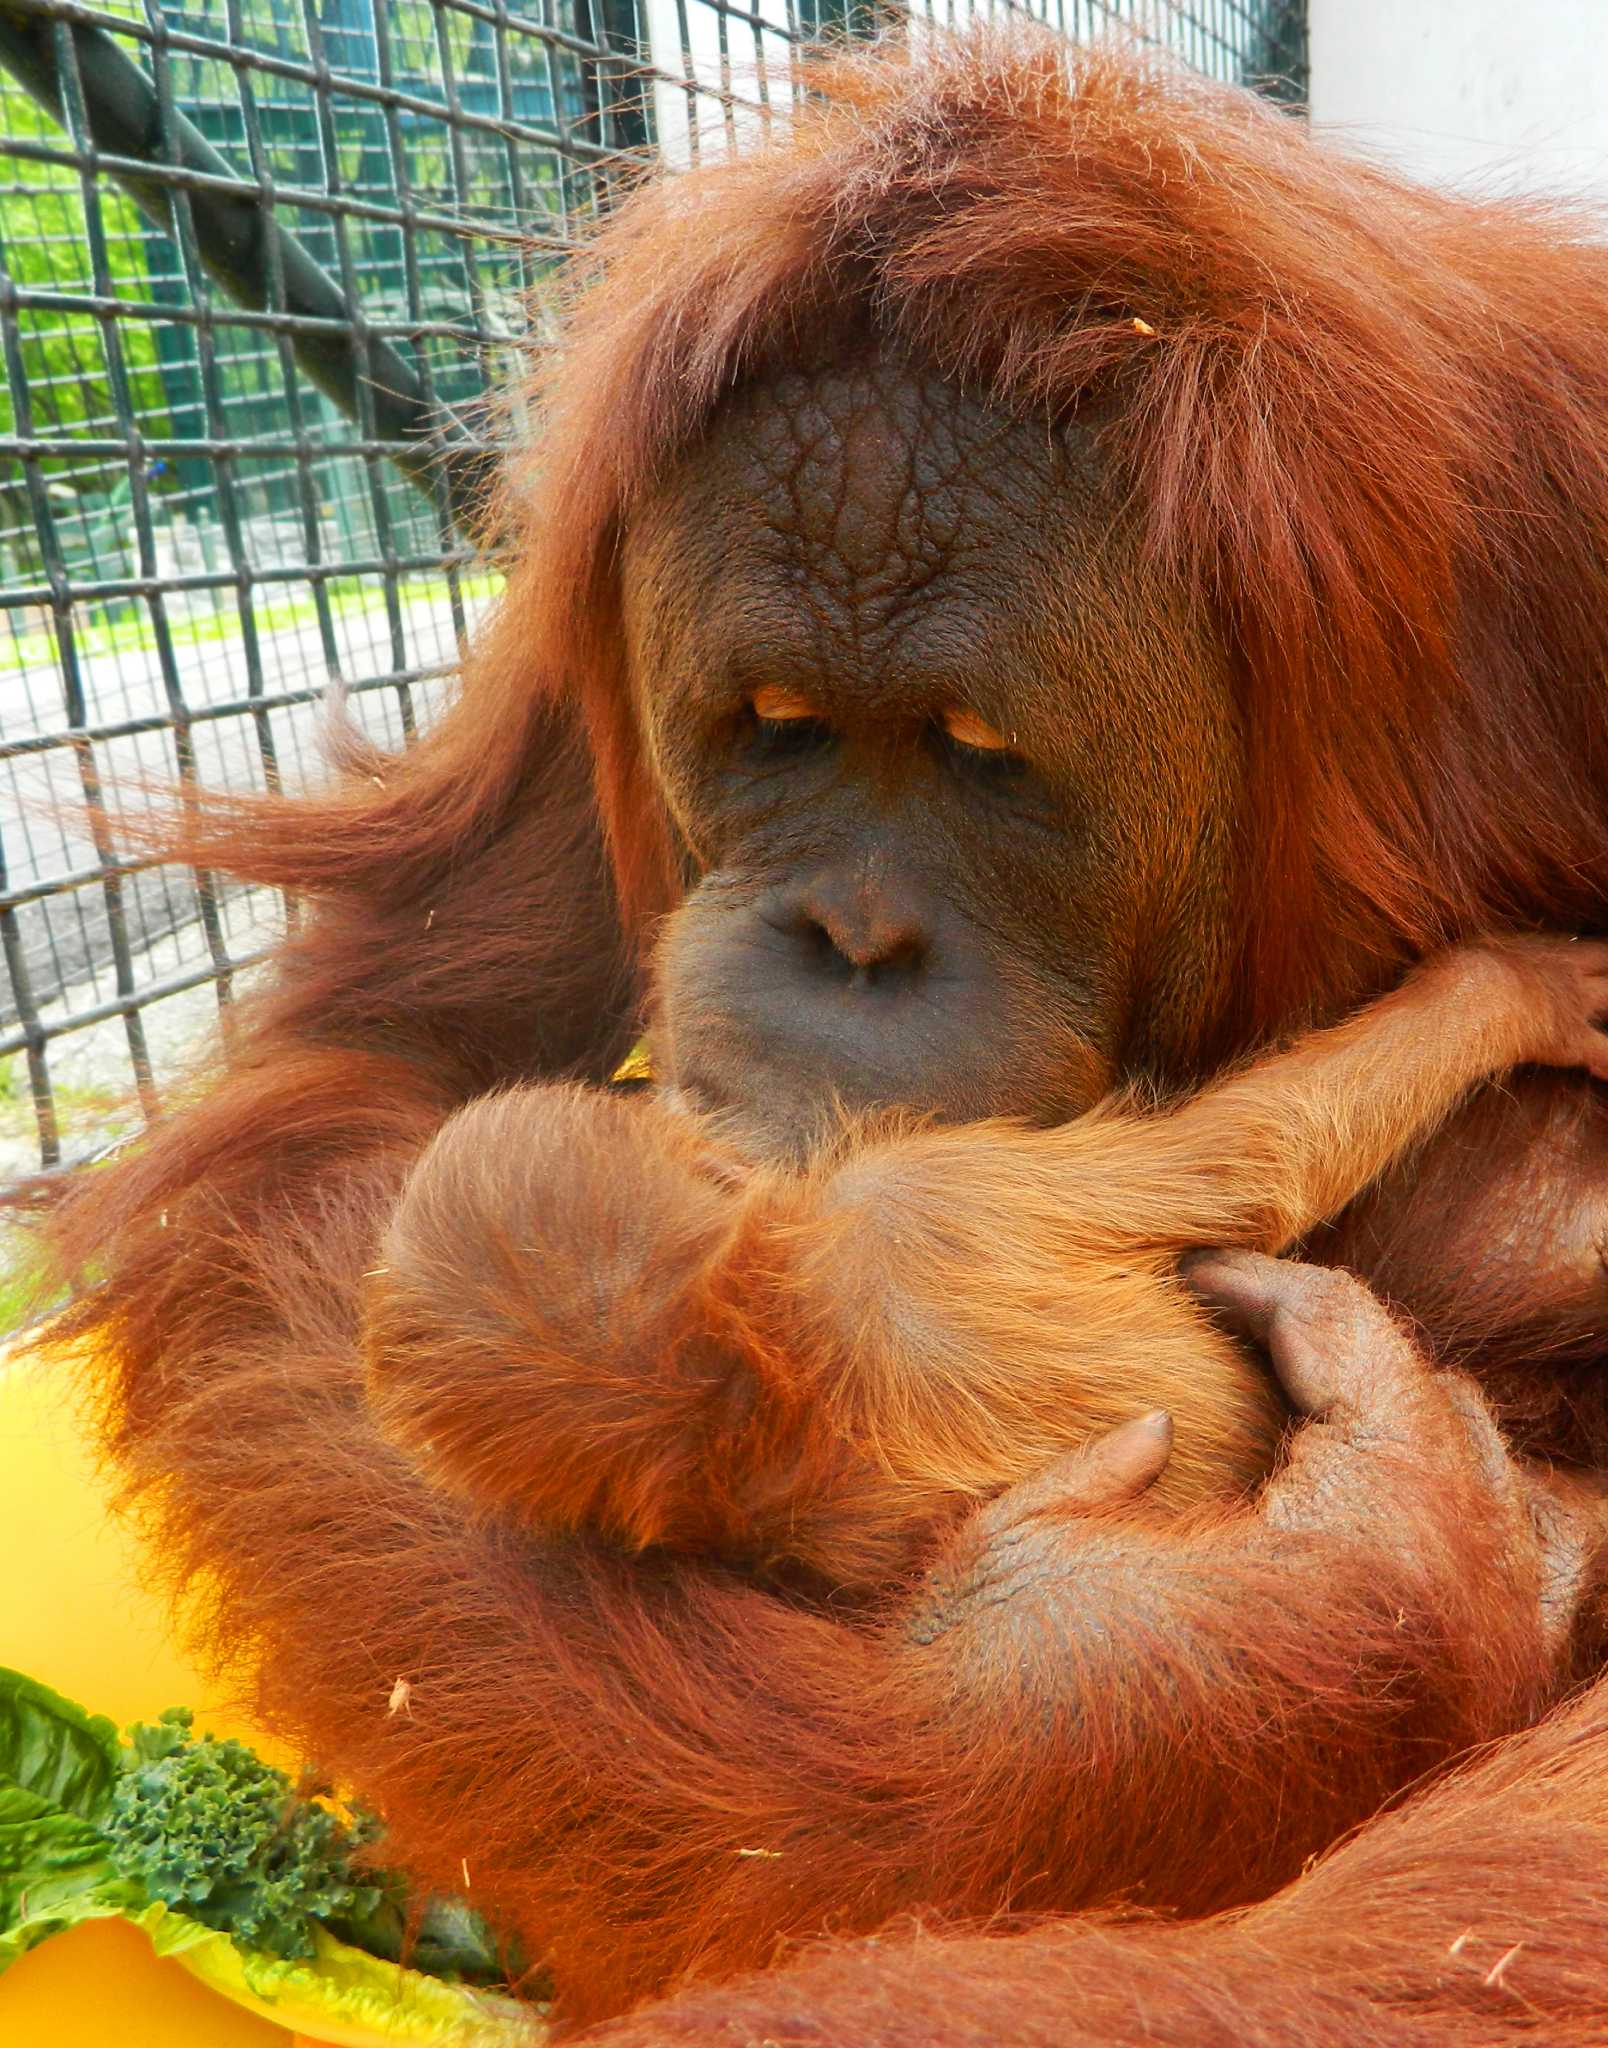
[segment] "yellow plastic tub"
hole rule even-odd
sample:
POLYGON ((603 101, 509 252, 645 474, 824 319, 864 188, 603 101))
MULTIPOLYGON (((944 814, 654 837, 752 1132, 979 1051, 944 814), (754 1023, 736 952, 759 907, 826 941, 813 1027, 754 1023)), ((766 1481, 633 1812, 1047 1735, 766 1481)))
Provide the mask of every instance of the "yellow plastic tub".
MULTIPOLYGON (((169 1640, 158 1605, 143 1588, 129 1535, 110 1517, 59 1365, 16 1351, 0 1357, 0 1559, 0 1660, 123 1725, 181 1703, 195 1706, 198 1725, 242 1737, 270 1755, 273 1747, 226 1709, 169 1640)), ((158 1960, 137 1928, 103 1920, 59 1934, 19 1960, 0 1980, 0 2042, 11 2048, 291 2048, 293 2034, 206 1989, 175 1962, 158 1960)))

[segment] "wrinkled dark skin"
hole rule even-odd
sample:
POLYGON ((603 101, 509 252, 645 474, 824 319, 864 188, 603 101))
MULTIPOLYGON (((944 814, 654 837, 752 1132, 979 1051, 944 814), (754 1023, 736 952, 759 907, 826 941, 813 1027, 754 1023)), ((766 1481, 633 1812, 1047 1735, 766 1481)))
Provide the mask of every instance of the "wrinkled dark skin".
POLYGON ((835 1096, 853 1109, 897 1105, 964 1119, 996 1112, 1055 1122, 1089 1104, 1122 1069, 1184 1067, 1197 1014, 1223 972, 1236 751, 1225 676, 1135 558, 1086 436, 1002 418, 939 382, 873 365, 780 377, 734 401, 722 429, 631 533, 626 556, 627 615, 650 750, 700 874, 661 951, 656 1052, 666 1077, 696 1105, 733 1109, 751 1142, 785 1150, 809 1141, 835 1096), (1135 641, 1146 652, 1147 746, 1135 749, 1107 708, 1117 675, 1133 673, 1135 641), (820 708, 823 722, 766 733, 746 707, 747 693, 770 684, 798 692, 820 708), (1015 742, 1005 757, 955 746, 938 721, 948 706, 969 708, 1015 742))

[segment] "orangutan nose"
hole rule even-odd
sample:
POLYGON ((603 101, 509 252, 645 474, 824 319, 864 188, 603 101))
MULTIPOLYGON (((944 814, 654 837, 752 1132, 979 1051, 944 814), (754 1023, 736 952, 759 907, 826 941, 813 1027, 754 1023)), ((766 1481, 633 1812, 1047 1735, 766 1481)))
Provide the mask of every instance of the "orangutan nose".
POLYGON ((932 923, 913 891, 899 885, 821 878, 767 908, 766 922, 793 942, 797 962, 810 978, 857 989, 893 994, 911 986, 926 965, 932 949, 932 923))

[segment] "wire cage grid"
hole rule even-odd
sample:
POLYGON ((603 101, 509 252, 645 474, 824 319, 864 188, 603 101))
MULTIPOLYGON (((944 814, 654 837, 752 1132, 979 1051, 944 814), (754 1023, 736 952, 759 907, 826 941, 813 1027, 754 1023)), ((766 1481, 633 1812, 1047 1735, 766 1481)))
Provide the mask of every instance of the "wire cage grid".
MULTIPOLYGON (((459 647, 500 580, 468 519, 507 425, 483 403, 544 340, 539 289, 640 164, 738 148, 798 93, 801 45, 888 26, 882 0, 238 0, 0 0, 0 1029, 0 1178, 89 1156, 139 1127, 283 927, 283 901, 130 855, 82 816, 107 789, 129 804, 155 784, 291 788, 315 771, 318 703, 333 682, 373 739, 403 745, 441 703, 459 647)), ((1305 90, 1305 8, 1293 0, 1036 0, 1030 12, 1077 39, 1127 24, 1198 67, 1298 103, 1305 90)), ((923 17, 954 24, 972 11, 965 0, 919 0, 923 17)))

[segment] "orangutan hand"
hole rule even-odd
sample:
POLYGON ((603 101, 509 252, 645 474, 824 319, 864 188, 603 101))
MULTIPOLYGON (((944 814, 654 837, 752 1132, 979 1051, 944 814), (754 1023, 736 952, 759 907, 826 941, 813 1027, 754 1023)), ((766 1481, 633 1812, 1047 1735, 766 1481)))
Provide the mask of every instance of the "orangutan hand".
POLYGON ((1348 1273, 1238 1252, 1206 1252, 1189 1261, 1187 1276, 1196 1290, 1237 1332, 1264 1350, 1293 1408, 1313 1421, 1296 1437, 1289 1462, 1267 1491, 1263 1514, 1270 1527, 1328 1528, 1337 1537, 1348 1523, 1356 1538, 1400 1554, 1413 1542, 1426 1492, 1442 1492, 1435 1524, 1455 1514, 1472 1540, 1481 1537, 1518 1612, 1535 1616, 1541 1650, 1550 1668, 1568 1671, 1579 1618, 1602 1589, 1596 1573, 1608 1534, 1608 1484, 1591 1475, 1564 1473, 1511 1455, 1477 1386, 1463 1375, 1428 1368, 1405 1331, 1363 1283, 1348 1273))
POLYGON ((1360 1281, 1345 1273, 1241 1251, 1207 1251, 1186 1263, 1189 1283, 1231 1329, 1263 1350, 1298 1416, 1287 1456, 1254 1503, 1206 1524, 1170 1525, 1143 1511, 1143 1494, 1168 1461, 1172 1435, 1166 1415, 1144 1417, 1061 1459, 983 1508, 952 1541, 906 1620, 918 1644, 1010 1633, 1021 1646, 1064 1643, 1089 1684, 1098 1659, 1106 1683, 1140 1683, 1149 1644, 1164 1643, 1191 1684, 1265 1660, 1298 1693, 1347 1669, 1363 1693, 1372 1685, 1437 1703, 1424 1710, 1449 1749, 1524 1724, 1575 1677, 1583 1633, 1594 1636, 1608 1518, 1608 1488, 1515 1459, 1472 1381, 1427 1367, 1406 1332, 1360 1281))

